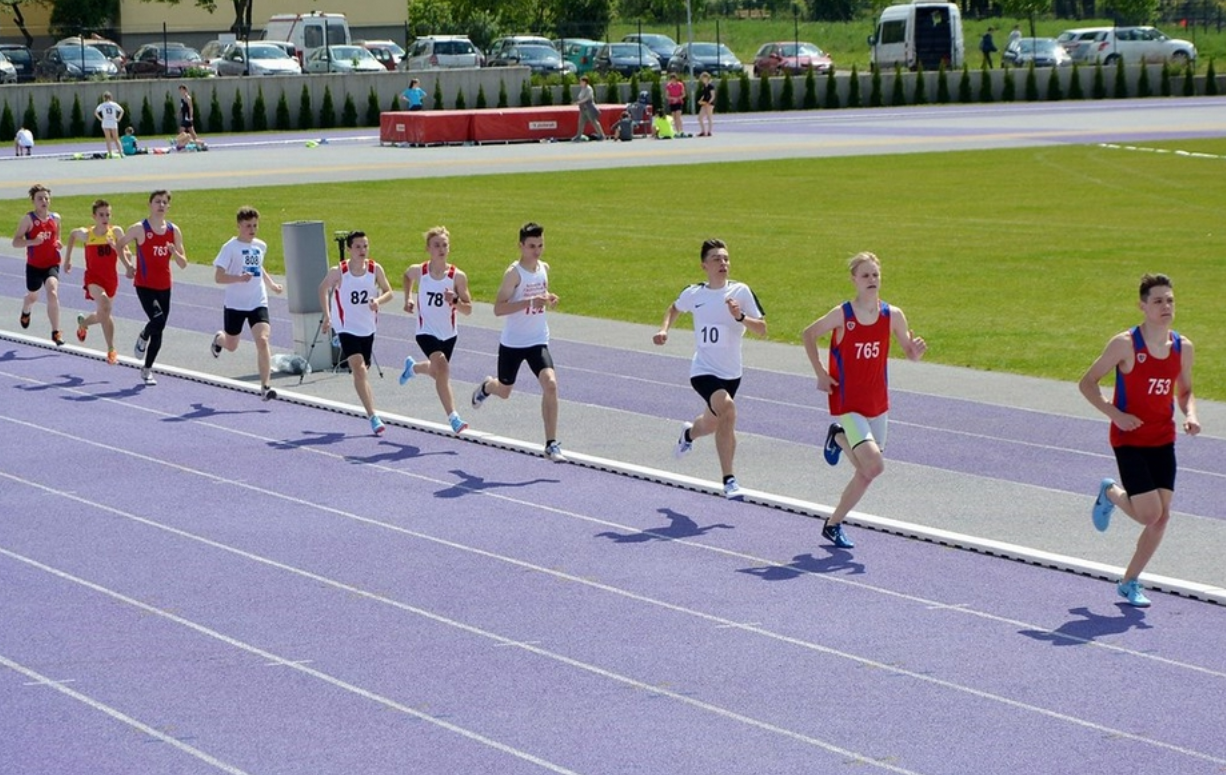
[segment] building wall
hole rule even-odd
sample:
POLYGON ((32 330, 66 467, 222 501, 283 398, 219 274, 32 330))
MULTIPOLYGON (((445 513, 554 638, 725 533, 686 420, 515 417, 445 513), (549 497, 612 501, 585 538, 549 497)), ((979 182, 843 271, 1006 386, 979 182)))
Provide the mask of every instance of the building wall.
MULTIPOLYGON (((121 33, 125 35, 161 35, 163 21, 170 30, 183 33, 215 33, 228 31, 233 21, 233 12, 231 3, 219 2, 217 12, 211 13, 199 7, 191 0, 183 0, 176 4, 138 0, 120 0, 121 33)), ((407 7, 404 0, 363 0, 359 2, 348 2, 344 0, 254 0, 253 30, 262 30, 264 23, 271 15, 284 13, 345 12, 351 28, 403 26, 407 19, 407 7)))

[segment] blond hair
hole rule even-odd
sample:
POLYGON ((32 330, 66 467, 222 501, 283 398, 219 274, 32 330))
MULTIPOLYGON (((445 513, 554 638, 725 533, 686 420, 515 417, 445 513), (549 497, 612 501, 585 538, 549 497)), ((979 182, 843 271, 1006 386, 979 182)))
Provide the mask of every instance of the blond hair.
POLYGON ((871 262, 880 268, 881 263, 879 258, 872 252, 863 251, 853 256, 848 262, 849 272, 854 275, 859 267, 866 262, 871 262))
POLYGON ((444 226, 439 226, 433 227, 424 233, 425 244, 429 246, 430 240, 437 236, 441 236, 449 238, 449 230, 444 226))

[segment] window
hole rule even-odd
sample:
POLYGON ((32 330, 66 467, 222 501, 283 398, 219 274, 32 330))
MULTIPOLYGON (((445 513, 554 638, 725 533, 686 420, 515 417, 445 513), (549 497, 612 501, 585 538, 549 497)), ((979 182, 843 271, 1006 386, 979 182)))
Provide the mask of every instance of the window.
POLYGON ((898 20, 896 21, 887 21, 882 23, 878 43, 883 45, 903 43, 905 40, 906 20, 898 20))

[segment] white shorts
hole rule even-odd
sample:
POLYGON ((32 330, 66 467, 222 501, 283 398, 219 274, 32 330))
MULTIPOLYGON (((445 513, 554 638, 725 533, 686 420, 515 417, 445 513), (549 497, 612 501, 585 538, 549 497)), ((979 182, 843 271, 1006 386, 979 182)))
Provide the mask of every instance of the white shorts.
POLYGON ((101 122, 101 128, 105 130, 118 130, 118 121, 114 120, 105 120, 101 122))
POLYGON ((858 413, 849 413, 839 416, 838 421, 844 429, 850 449, 868 441, 873 441, 879 449, 884 451, 888 433, 888 412, 869 419, 858 413))

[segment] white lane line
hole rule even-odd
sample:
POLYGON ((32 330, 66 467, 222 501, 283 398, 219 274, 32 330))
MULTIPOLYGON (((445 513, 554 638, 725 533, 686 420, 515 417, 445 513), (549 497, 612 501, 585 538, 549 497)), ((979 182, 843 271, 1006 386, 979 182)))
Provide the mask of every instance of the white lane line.
POLYGON ((160 731, 112 707, 65 686, 62 681, 54 681, 23 665, 0 654, 0 664, 33 680, 35 684, 47 686, 79 702, 116 720, 128 725, 224 772, 234 775, 247 775, 246 771, 222 761, 198 749, 160 731))
MULTIPOLYGON (((289 660, 168 611, 53 567, 0 546, 0 554, 49 574, 64 581, 79 585, 146 613, 162 618, 235 648, 257 656, 271 663, 295 670, 353 694, 408 715, 553 772, 569 775, 579 775, 573 771, 475 732, 421 712, 396 701, 295 661, 289 660)), ((148 522, 115 510, 99 507, 108 512, 148 522)), ((150 733, 167 740, 172 740, 149 728, 150 733)), ((38 489, 58 495, 53 489, 39 486, 38 489)), ((83 499, 71 498, 85 504, 89 502, 83 499)), ((322 576, 315 579, 328 583, 322 576)), ((261 559, 254 555, 250 555, 250 559, 261 559)), ((356 588, 348 588, 354 592, 361 592, 356 588)), ((271 561, 264 561, 268 564, 277 565, 271 561)))
POLYGON ((51 685, 58 686, 70 683, 74 683, 76 679, 49 679, 36 681, 24 682, 22 686, 30 686, 30 687, 51 685))
MULTIPOLYGON (((1074 716, 907 669, 756 626, 739 623, 719 616, 485 550, 395 527, 400 533, 579 584, 676 613, 761 636, 820 654, 837 657, 981 699, 1085 728, 1226 766, 1226 760, 1192 749, 1124 731, 1074 716)), ((486 638, 505 644, 515 644, 526 651, 628 685, 647 688, 651 686, 634 679, 443 616, 330 578, 74 495, 40 483, 0 472, 0 477, 55 495, 281 570, 486 638)), ((667 693, 670 697, 710 712, 878 766, 886 766, 877 761, 826 742, 675 693, 667 693)), ((255 487, 243 485, 248 489, 367 524, 395 528, 369 518, 255 487)), ((1220 677, 1226 675, 1199 666, 1185 666, 1220 677)), ((198 475, 211 478, 216 476, 199 470, 198 475)), ((1174 665, 1184 665, 1169 660, 1159 659, 1174 665)), ((0 554, 9 554, 0 546, 0 554)), ((176 464, 170 464, 173 468, 184 469, 176 464)))
MULTIPOLYGON (((352 586, 348 584, 132 515, 78 498, 72 497, 76 501, 222 550, 413 614, 478 637, 521 650, 633 688, 648 690, 725 719, 788 738, 864 764, 868 764, 901 775, 921 775, 917 772, 888 764, 820 739, 647 683, 520 641, 352 586)), ((234 647, 278 663, 385 706, 405 713, 555 772, 577 775, 570 770, 415 709, 317 670, 296 663, 185 618, 53 567, 0 546, 0 554, 43 571, 62 580, 77 584, 150 614, 158 616, 234 647)), ((64 496, 52 488, 21 481, 49 493, 64 496)))

